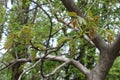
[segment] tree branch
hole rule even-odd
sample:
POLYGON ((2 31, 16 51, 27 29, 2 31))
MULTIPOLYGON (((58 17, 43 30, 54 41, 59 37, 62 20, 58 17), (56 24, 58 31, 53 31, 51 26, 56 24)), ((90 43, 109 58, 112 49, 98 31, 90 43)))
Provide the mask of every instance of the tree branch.
MULTIPOLYGON (((90 72, 87 68, 77 61, 75 61, 75 60, 64 57, 60 56, 58 56, 48 55, 44 58, 47 59, 54 61, 63 62, 67 62, 67 63, 72 65, 78 69, 84 74, 87 76, 90 72)), ((21 58, 23 59, 19 59, 11 61, 10 63, 12 63, 16 62, 17 64, 17 62, 21 63, 30 62, 33 60, 29 58, 30 59, 21 58)), ((41 57, 36 57, 35 60, 37 61, 43 58, 45 56, 41 57)), ((24 73, 25 73, 25 72, 24 71, 24 73)), ((22 75, 23 75, 23 74, 22 73, 22 75)))
POLYGON ((112 53, 117 55, 118 54, 119 56, 120 46, 120 34, 111 45, 110 48, 110 49, 112 53))
POLYGON ((94 32, 94 36, 90 38, 94 44, 100 51, 103 51, 108 48, 106 47, 108 46, 105 42, 101 37, 99 34, 95 33, 94 32))
POLYGON ((28 71, 33 68, 39 63, 40 63, 41 59, 39 59, 36 63, 29 68, 23 71, 19 77, 18 80, 21 80, 22 76, 28 71))
MULTIPOLYGON (((84 18, 84 17, 80 11, 79 12, 79 7, 76 5, 75 4, 73 0, 61 0, 63 4, 67 9, 67 10, 72 12, 76 12, 78 15, 79 16, 84 18)), ((107 44, 105 42, 101 37, 101 36, 96 33, 93 34, 95 35, 91 38, 89 37, 91 41, 92 39, 92 41, 97 48, 101 51, 106 48, 107 48, 107 44)))
POLYGON ((79 11, 79 7, 76 5, 75 4, 73 0, 61 0, 63 4, 67 9, 68 11, 72 12, 76 12, 78 16, 79 16, 83 17, 82 13, 79 11))
POLYGON ((71 64, 81 71, 81 72, 87 76, 88 76, 88 75, 90 72, 88 69, 79 62, 74 60, 71 60, 71 64))
POLYGON ((44 76, 48 77, 54 75, 58 70, 70 62, 64 62, 64 63, 55 68, 52 72, 44 76))

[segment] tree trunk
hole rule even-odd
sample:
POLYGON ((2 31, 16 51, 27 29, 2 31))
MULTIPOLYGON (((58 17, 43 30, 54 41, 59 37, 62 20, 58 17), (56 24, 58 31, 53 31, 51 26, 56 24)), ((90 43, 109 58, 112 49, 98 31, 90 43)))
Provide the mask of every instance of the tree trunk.
MULTIPOLYGON (((22 9, 21 9, 23 12, 20 15, 18 15, 18 20, 19 20, 19 22, 21 22, 21 25, 25 25, 28 22, 28 19, 29 17, 28 17, 28 12, 29 12, 29 5, 26 5, 27 2, 27 0, 23 0, 21 2, 22 3, 22 6, 21 6, 22 9)), ((21 67, 21 63, 17 63, 12 66, 12 80, 18 80, 18 79, 23 70, 20 67, 21 67)), ((20 55, 18 55, 19 58, 21 58, 21 56, 23 56, 23 54, 20 55)), ((15 47, 18 47, 18 46, 15 46, 15 47)), ((19 54, 19 53, 16 53, 19 54)), ((24 52, 24 51, 23 51, 24 52)), ((24 54, 25 54, 25 53, 24 54)), ((26 55, 27 55, 27 54, 26 55)), ((15 57, 16 58, 16 57, 15 57)))
POLYGON ((108 51, 110 50, 105 50, 103 54, 102 52, 100 55, 99 61, 93 70, 92 69, 88 77, 88 80, 105 80, 106 77, 109 71, 113 64, 115 59, 116 59, 117 56, 113 54, 110 52, 108 51))
POLYGON ((12 80, 18 80, 19 77, 22 72, 22 70, 20 70, 20 63, 17 63, 13 65, 12 68, 12 80))

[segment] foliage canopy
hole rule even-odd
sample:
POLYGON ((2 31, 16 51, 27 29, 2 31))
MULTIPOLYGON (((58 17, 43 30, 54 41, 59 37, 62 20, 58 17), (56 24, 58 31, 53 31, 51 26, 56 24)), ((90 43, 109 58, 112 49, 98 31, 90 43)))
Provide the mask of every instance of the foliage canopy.
MULTIPOLYGON (((102 38, 108 47, 113 44, 111 43, 117 42, 116 37, 119 36, 120 30, 119 31, 120 23, 120 5, 119 0, 76 0, 62 0, 10 0, 4 4, 0 4, 0 31, 1 45, 4 45, 2 49, 6 52, 5 53, 1 52, 0 57, 0 62, 1 60, 0 67, 1 65, 0 74, 1 80, 34 80, 32 79, 40 80, 44 79, 53 80, 86 80, 86 75, 81 71, 81 68, 77 67, 76 63, 80 62, 79 63, 86 67, 85 69, 87 74, 87 67, 89 70, 93 70, 99 61, 102 51, 101 51, 104 46, 100 47, 102 38), (101 36, 100 38, 100 42, 96 42, 99 38, 96 33, 101 36), (94 39, 98 37, 98 39, 94 39)), ((108 71, 111 69, 107 76, 105 80, 119 80, 120 74, 119 76, 120 69, 119 71, 120 61, 118 57, 113 65, 113 67, 109 66, 108 71)), ((115 54, 120 45, 116 43, 115 47, 116 51, 113 51, 115 54)), ((113 59, 114 57, 109 56, 113 59)), ((106 52, 103 50, 104 54, 106 52)), ((107 57, 102 56, 103 58, 107 57)), ((116 57, 116 55, 112 55, 116 57)), ((113 61, 114 62, 115 58, 113 61)))

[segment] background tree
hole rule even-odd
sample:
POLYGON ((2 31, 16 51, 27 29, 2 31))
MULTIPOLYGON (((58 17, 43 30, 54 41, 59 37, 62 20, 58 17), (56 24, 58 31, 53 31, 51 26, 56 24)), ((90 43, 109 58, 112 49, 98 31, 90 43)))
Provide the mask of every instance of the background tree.
POLYGON ((2 80, 34 80, 32 79, 41 80, 84 80, 88 79, 89 80, 112 80, 114 79, 119 80, 119 58, 116 60, 117 57, 119 57, 120 41, 119 31, 120 19, 119 14, 120 5, 118 0, 111 1, 109 0, 98 0, 100 1, 94 0, 54 0, 10 0, 11 5, 10 7, 7 3, 1 2, 0 13, 0 30, 1 44, 5 46, 0 49, 5 51, 5 53, 1 52, 1 64, 0 62, 1 67, 0 71, 1 75, 0 75, 2 80))

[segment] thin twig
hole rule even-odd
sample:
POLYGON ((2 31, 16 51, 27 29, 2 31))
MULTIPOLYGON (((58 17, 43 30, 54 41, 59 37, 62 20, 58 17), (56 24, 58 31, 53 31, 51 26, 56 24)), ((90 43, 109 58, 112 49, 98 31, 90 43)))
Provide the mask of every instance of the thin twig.
POLYGON ((98 0, 94 0, 94 2, 92 4, 87 10, 84 15, 86 16, 88 12, 88 10, 90 10, 96 2, 98 0))
POLYGON ((16 63, 16 61, 12 62, 11 62, 4 67, 0 69, 0 71, 4 70, 4 69, 8 68, 16 63))
POLYGON ((67 61, 57 67, 50 73, 44 76, 49 77, 53 75, 61 68, 70 62, 71 61, 67 61))
POLYGON ((27 72, 32 69, 39 63, 41 62, 41 59, 39 59, 36 63, 27 69, 22 72, 18 79, 19 80, 21 80, 22 76, 27 72))
POLYGON ((45 54, 43 58, 42 57, 41 61, 42 59, 40 69, 42 77, 44 77, 43 70, 43 63, 44 63, 43 59, 48 55, 47 52, 48 50, 47 49, 49 46, 50 41, 52 32, 52 25, 53 27, 52 19, 49 14, 48 14, 46 10, 45 10, 41 7, 42 6, 37 3, 38 2, 32 1, 34 3, 41 9, 42 9, 42 11, 46 14, 50 21, 51 25, 50 26, 50 30, 48 39, 46 43, 48 43, 46 45, 46 49, 44 54, 45 54))

